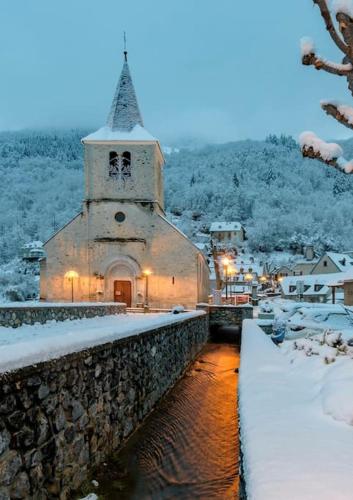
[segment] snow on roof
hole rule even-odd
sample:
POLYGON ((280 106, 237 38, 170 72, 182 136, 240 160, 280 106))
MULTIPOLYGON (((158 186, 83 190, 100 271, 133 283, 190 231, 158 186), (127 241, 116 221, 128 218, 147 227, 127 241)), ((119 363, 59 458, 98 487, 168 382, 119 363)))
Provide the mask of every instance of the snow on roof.
POLYGON ((298 281, 302 281, 304 283, 304 287, 310 287, 305 290, 304 288, 304 295, 327 295, 330 291, 330 287, 333 283, 342 282, 346 279, 353 278, 353 267, 350 272, 342 273, 344 272, 336 273, 311 275, 293 276, 284 277, 280 286, 285 296, 297 296, 298 292, 296 288, 298 281), (321 285, 320 289, 315 290, 315 285, 321 285), (294 289, 290 291, 290 287, 295 287, 294 289))
POLYGON ((328 256, 340 270, 341 271, 343 272, 348 270, 353 269, 353 258, 346 254, 341 253, 327 252, 326 253, 323 257, 328 256))
POLYGON ((36 249, 41 248, 43 247, 43 243, 41 241, 37 240, 26 243, 26 244, 23 245, 23 248, 30 249, 36 249))
POLYGON ((210 232, 234 231, 239 231, 242 229, 242 225, 238 222, 213 222, 210 228, 210 232))
POLYGON ((111 127, 107 126, 102 127, 96 131, 83 138, 81 142, 98 141, 137 141, 158 142, 156 138, 151 135, 147 130, 140 125, 135 125, 131 131, 121 130, 112 129, 111 127))

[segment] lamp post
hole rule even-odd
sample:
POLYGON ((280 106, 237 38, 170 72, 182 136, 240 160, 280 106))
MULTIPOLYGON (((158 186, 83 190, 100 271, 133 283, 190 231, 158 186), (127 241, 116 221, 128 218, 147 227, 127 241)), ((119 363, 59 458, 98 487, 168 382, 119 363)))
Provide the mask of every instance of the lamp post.
POLYGON ((226 289, 226 303, 228 300, 228 270, 230 262, 228 258, 226 257, 224 257, 222 261, 224 268, 225 281, 226 289))
POLYGON ((143 272, 143 273, 145 277, 145 307, 147 308, 149 304, 148 305, 149 299, 148 295, 149 291, 149 286, 148 288, 149 282, 149 277, 152 273, 153 272, 149 269, 145 269, 143 272))
POLYGON ((65 274, 65 278, 67 278, 71 284, 71 301, 73 304, 74 300, 74 279, 79 277, 79 275, 76 271, 72 270, 70 270, 65 274))

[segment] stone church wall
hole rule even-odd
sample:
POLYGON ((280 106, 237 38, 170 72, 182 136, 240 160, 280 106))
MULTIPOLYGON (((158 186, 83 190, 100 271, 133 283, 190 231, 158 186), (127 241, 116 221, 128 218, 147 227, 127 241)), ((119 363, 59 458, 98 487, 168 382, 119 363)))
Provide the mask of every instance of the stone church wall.
POLYGON ((174 384, 208 339, 208 314, 184 320, 181 315, 180 322, 73 354, 54 360, 0 375, 0 500, 12 498, 35 499, 54 498, 67 499, 71 489, 77 489, 87 477, 89 469, 102 463, 109 454, 120 447, 124 441, 150 411, 167 390, 174 384))

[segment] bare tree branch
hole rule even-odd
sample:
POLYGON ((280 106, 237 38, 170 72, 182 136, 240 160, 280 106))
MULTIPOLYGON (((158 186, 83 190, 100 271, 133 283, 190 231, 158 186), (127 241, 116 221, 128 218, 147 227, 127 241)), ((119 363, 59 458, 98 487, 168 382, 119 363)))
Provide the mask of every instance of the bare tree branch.
POLYGON ((313 0, 315 4, 319 7, 321 15, 326 25, 326 28, 330 35, 333 40, 339 49, 346 55, 350 55, 350 50, 349 45, 346 45, 337 32, 333 24, 332 19, 326 0, 313 0))
POLYGON ((353 54, 353 20, 347 15, 338 11, 336 18, 339 24, 340 33, 341 32, 345 42, 345 46, 346 46, 348 50, 343 52, 348 56, 350 60, 352 60, 353 54))
POLYGON ((337 120, 339 122, 348 128, 353 129, 353 124, 349 122, 348 118, 342 113, 339 110, 337 106, 332 103, 322 103, 321 106, 323 110, 327 113, 327 115, 331 116, 337 120))
POLYGON ((302 57, 302 61, 303 65, 307 65, 308 66, 312 65, 318 70, 323 70, 331 74, 334 74, 340 76, 348 76, 353 74, 353 67, 351 63, 345 64, 338 64, 328 61, 326 61, 318 57, 313 53, 308 54, 304 54, 302 57))

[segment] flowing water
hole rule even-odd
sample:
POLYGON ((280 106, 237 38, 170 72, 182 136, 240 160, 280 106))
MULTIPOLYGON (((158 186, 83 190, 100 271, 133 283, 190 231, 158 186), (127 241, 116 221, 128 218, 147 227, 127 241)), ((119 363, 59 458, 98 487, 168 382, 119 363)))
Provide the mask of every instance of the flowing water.
POLYGON ((154 500, 171 499, 219 499, 238 498, 238 454, 239 450, 237 408, 237 369, 239 362, 239 350, 237 346, 226 344, 208 344, 184 376, 167 395, 128 442, 124 449, 98 474, 97 478, 100 484, 98 492, 105 499, 150 499, 154 500))

